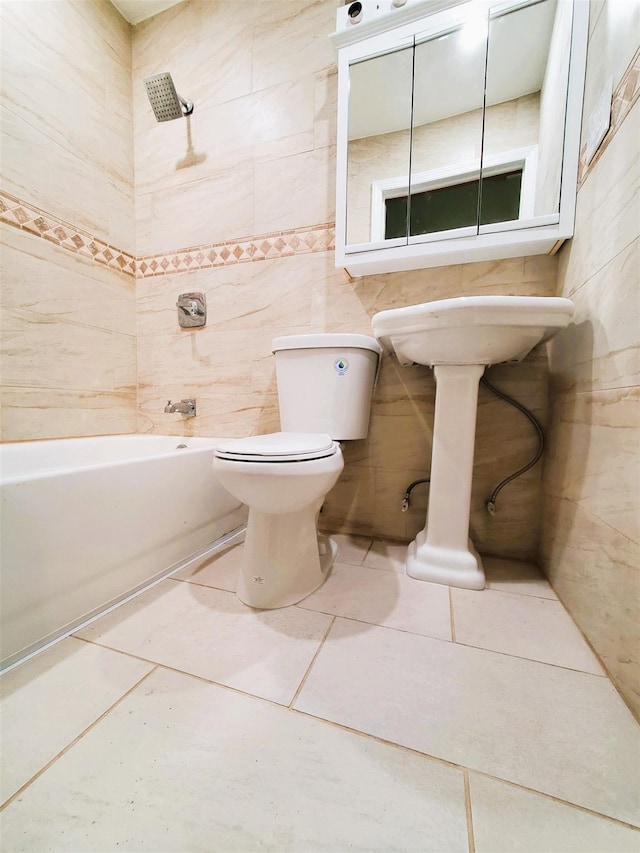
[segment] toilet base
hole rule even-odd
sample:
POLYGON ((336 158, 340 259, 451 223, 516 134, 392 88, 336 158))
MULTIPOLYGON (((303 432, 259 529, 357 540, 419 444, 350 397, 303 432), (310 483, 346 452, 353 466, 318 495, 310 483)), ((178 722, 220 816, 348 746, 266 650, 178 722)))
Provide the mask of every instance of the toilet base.
POLYGON ((406 571, 408 575, 419 580, 443 584, 464 589, 481 590, 485 588, 485 577, 481 559, 470 540, 467 548, 439 547, 430 544, 424 530, 409 544, 406 561, 406 571))
POLYGON ((316 520, 321 501, 294 513, 269 514, 250 508, 242 565, 237 587, 237 594, 241 601, 251 607, 263 609, 275 609, 295 604, 309 595, 324 582, 337 554, 337 545, 328 537, 318 535, 316 520))

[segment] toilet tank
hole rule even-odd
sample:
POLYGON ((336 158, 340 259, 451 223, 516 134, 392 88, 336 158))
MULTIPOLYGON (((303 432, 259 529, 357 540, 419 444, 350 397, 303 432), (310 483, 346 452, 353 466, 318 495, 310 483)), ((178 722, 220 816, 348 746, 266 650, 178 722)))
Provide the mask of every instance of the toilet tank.
POLYGON ((273 350, 276 360, 276 370, 281 426, 282 431, 324 433, 336 440, 360 439, 367 436, 371 403, 379 359, 382 349, 375 339, 366 335, 337 333, 284 336, 273 339, 273 350))

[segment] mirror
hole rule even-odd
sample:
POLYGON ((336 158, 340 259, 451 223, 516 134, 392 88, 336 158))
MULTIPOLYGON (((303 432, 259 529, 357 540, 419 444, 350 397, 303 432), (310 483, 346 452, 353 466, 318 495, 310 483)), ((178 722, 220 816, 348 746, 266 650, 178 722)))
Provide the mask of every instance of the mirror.
POLYGON ((384 240, 384 223, 380 223, 381 205, 372 205, 372 192, 386 181, 398 175, 408 176, 410 160, 412 80, 413 72, 413 43, 408 47, 383 54, 351 65, 349 71, 349 101, 348 124, 346 241, 349 245, 384 240))
POLYGON ((542 226, 559 223, 574 4, 563 0, 528 0, 497 5, 475 0, 417 21, 399 32, 403 43, 384 48, 379 36, 374 55, 365 56, 362 44, 348 63, 348 90, 345 252, 355 253, 542 226))
POLYGON ((487 18, 487 12, 481 10, 464 23, 447 32, 434 35, 425 39, 416 35, 415 54, 413 132, 410 192, 410 237, 424 235, 424 239, 443 239, 451 231, 461 229, 463 235, 477 233, 478 208, 480 195, 479 168, 482 151, 487 18))
POLYGON ((480 232, 511 228, 521 228, 558 221, 571 35, 572 5, 554 0, 542 0, 526 6, 492 15, 489 26, 480 223, 480 232))

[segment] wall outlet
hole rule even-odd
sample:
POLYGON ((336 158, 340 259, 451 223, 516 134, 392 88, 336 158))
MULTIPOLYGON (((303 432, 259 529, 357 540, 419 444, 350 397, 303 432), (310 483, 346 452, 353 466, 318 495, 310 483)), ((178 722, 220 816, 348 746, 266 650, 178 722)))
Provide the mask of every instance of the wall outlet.
POLYGON ((589 164, 595 155, 610 126, 612 93, 613 91, 613 79, 611 76, 606 83, 595 107, 589 116, 587 128, 587 137, 585 153, 585 164, 589 164))

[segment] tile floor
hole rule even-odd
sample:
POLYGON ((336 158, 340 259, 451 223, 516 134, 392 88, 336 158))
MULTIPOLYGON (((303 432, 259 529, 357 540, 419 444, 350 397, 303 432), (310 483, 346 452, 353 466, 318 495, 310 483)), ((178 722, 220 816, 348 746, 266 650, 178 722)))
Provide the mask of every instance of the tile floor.
POLYGON ((1 678, 2 701, 1 846, 2 851, 293 851, 423 851, 639 853, 640 736, 638 727, 549 585, 531 565, 487 559, 488 589, 479 594, 420 582, 403 574, 404 546, 338 535, 339 559, 325 585, 297 606, 277 611, 251 611, 233 595, 242 546, 226 551, 204 564, 177 574, 1 678))

